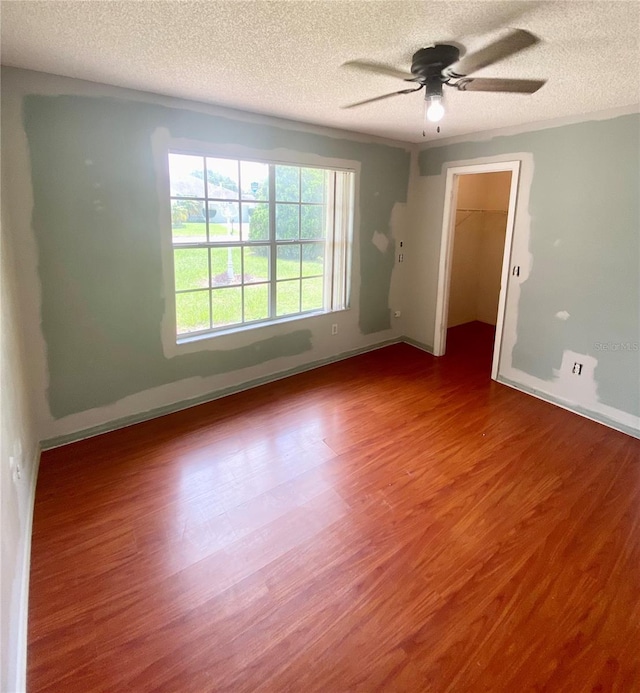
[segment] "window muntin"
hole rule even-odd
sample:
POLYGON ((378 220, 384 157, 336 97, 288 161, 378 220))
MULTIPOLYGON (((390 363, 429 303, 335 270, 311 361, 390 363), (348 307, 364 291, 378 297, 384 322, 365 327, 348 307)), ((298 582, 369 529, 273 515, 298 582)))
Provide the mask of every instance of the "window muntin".
POLYGON ((258 324, 286 318, 347 308, 352 234, 354 174, 350 171, 183 153, 169 152, 170 194, 177 339, 237 328, 247 324, 258 324))

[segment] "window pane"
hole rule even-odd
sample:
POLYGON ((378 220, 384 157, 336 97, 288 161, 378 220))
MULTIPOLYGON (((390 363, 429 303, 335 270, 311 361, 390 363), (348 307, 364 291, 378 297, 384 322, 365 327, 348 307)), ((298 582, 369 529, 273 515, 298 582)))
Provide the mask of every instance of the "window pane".
POLYGON ((301 208, 301 239, 319 239, 324 237, 324 207, 320 205, 303 205, 301 208))
POLYGON ((244 254, 244 282, 249 283, 269 281, 270 250, 269 246, 252 246, 243 250, 244 254))
POLYGON ((242 321, 242 290, 239 286, 234 288, 216 289, 212 290, 212 300, 213 322, 214 327, 218 326, 241 323, 242 321))
POLYGON ((207 180, 207 198, 218 198, 235 200, 239 199, 238 172, 238 160, 217 158, 206 158, 207 180))
POLYGON ((232 327, 276 317, 293 316, 302 312, 340 309, 349 304, 351 224, 350 209, 353 173, 316 168, 216 157, 171 153, 168 158, 171 189, 171 221, 175 274, 177 331, 180 336, 194 331, 203 332, 219 327, 232 327), (332 205, 334 187, 337 206, 332 205), (326 243, 330 230, 331 246, 326 243))
POLYGON ((303 311, 323 308, 323 277, 315 277, 317 278, 303 279, 302 282, 302 309, 303 311))
POLYGON ((208 288, 209 282, 208 250, 206 249, 175 249, 174 254, 175 287, 177 291, 191 289, 208 288))
POLYGON ((237 247, 227 247, 225 248, 210 248, 211 258, 212 285, 216 286, 221 286, 241 283, 241 249, 237 247))
POLYGON ((176 311, 177 333, 182 334, 195 331, 210 329, 209 304, 209 290, 176 294, 176 311))
POLYGON ((324 202, 325 181, 327 174, 326 170, 322 169, 312 169, 306 168, 301 170, 301 183, 302 193, 301 198, 303 202, 316 202, 320 203, 324 202))
POLYGON ((276 307, 277 315, 280 316, 300 312, 300 280, 289 280, 291 281, 278 282, 276 290, 276 307))
POLYGON ((300 277, 300 244, 290 244, 285 245, 281 245, 277 247, 277 279, 281 279, 296 278, 300 277))
POLYGON ((320 243, 302 244, 302 276, 311 276, 324 274, 324 244, 320 243))
POLYGON ((243 203, 242 208, 242 241, 264 241, 269 240, 269 206, 265 203, 243 203))
POLYGON ((242 199, 253 200, 261 200, 265 201, 269 199, 269 168, 268 164, 246 161, 240 162, 241 172, 241 177, 242 199))
POLYGON ((276 240, 297 240, 299 237, 299 205, 287 204, 276 204, 276 240))
POLYGON ((204 158, 200 156, 186 155, 169 153, 169 160, 170 190, 170 195, 176 197, 204 197, 204 158))
POLYGON ((209 238, 210 242, 237 242, 239 239, 239 204, 236 202, 220 202, 208 201, 209 219, 209 238))
POLYGON ((206 242, 206 228, 205 219, 203 215, 204 209, 204 201, 198 200, 171 200, 172 236, 173 242, 179 243, 202 242, 206 242))
POLYGON ((254 285, 246 286, 244 292, 245 321, 251 321, 269 318, 269 284, 254 285))
POLYGON ((300 198, 299 175, 300 168, 296 167, 276 165, 275 170, 275 174, 276 200, 284 202, 298 202, 300 198))

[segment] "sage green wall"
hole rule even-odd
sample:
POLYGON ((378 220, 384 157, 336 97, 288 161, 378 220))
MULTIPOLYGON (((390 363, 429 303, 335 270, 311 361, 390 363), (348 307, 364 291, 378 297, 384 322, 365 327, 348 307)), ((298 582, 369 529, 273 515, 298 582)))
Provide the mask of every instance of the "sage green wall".
POLYGON ((52 415, 57 418, 112 403, 129 395, 186 378, 224 373, 279 357, 300 354, 312 349, 312 332, 288 323, 275 338, 261 339, 257 329, 254 343, 239 349, 206 351, 165 358, 161 341, 161 322, 164 311, 160 234, 158 226, 159 206, 167 201, 158 199, 151 135, 159 127, 166 128, 172 137, 227 145, 231 143, 266 151, 281 148, 297 152, 357 161, 361 164, 359 207, 360 278, 359 328, 363 335, 390 329, 389 293, 394 253, 380 253, 371 242, 375 230, 388 232, 393 206, 406 201, 410 156, 405 148, 338 138, 128 99, 74 95, 53 96, 30 94, 23 99, 24 126, 29 144, 34 203, 32 225, 38 246, 38 269, 42 292, 41 313, 49 376, 48 401, 52 415))
POLYGON ((531 220, 529 248, 532 258, 531 275, 522 283, 517 320, 517 341, 513 353, 513 367, 543 380, 552 380, 566 350, 595 357, 597 361, 595 376, 599 401, 629 414, 640 415, 640 328, 640 114, 631 114, 607 120, 596 120, 483 141, 467 142, 426 149, 419 153, 420 176, 438 176, 446 163, 506 154, 532 153, 534 165, 529 212, 531 220), (557 311, 567 311, 571 317, 565 321, 555 318, 557 311), (610 345, 607 351, 597 345, 610 345), (623 343, 630 348, 615 347, 623 343))

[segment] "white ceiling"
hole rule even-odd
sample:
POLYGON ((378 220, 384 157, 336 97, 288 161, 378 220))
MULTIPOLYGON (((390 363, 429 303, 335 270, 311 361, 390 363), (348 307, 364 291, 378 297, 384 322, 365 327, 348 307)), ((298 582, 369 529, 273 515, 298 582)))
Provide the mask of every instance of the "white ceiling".
MULTIPOLYGON (((2 1, 1 48, 3 64, 169 95, 407 141, 422 142, 422 94, 402 96, 351 110, 340 109, 342 105, 404 88, 407 84, 386 76, 358 72, 340 65, 350 60, 371 60, 408 71, 412 52, 431 43, 457 40, 470 52, 511 27, 525 28, 540 37, 544 43, 477 73, 477 77, 548 78, 548 83, 533 96, 446 91, 441 138, 640 103, 640 1, 585 2, 577 0, 549 2, 378 1, 374 0, 256 1, 208 0, 201 2, 171 0, 89 1, 2 1)), ((426 139, 438 137, 432 128, 426 139)))

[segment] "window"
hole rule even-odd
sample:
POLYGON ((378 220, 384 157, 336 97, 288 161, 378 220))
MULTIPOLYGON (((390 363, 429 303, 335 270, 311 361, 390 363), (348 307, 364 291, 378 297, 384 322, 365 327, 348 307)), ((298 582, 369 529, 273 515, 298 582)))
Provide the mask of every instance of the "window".
POLYGON ((294 316, 340 310, 348 308, 353 208, 354 173, 350 171, 169 152, 170 194, 177 338, 229 330, 243 325, 270 322, 294 316))

